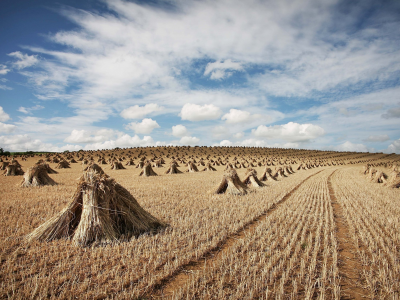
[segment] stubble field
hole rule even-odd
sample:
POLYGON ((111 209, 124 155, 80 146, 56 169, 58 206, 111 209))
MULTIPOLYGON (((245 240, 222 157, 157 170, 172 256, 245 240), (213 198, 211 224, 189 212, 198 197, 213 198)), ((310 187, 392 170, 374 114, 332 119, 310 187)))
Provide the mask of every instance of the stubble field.
MULTIPOLYGON (((391 188, 382 183, 376 183, 363 173, 363 166, 369 163, 388 174, 400 163, 400 155, 254 148, 158 147, 75 153, 69 154, 78 162, 70 164, 71 168, 57 169, 58 173, 49 175, 58 185, 26 188, 20 186, 23 176, 0 176, 0 298, 5 299, 224 299, 398 299, 400 295, 400 194, 398 188, 391 188), (97 160, 100 155, 107 160, 113 156, 121 159, 123 166, 131 157, 136 164, 114 171, 109 164, 100 165, 106 173, 129 191, 142 207, 158 219, 168 224, 166 228, 154 233, 144 234, 124 242, 79 247, 67 239, 45 242, 36 241, 27 243, 24 237, 68 205, 76 190, 78 179, 84 171, 79 157, 97 160), (248 187, 246 195, 215 194, 228 163, 238 167, 242 162, 244 166, 236 170, 241 180, 251 167, 260 177, 268 163, 271 170, 290 165, 295 173, 263 181, 264 187, 248 187), (158 176, 140 177, 141 168, 134 167, 144 156, 146 160, 163 158, 166 162, 160 168, 152 167, 158 176), (189 161, 214 163, 220 158, 224 165, 214 165, 215 171, 185 172, 189 161), (176 160, 183 174, 164 174, 172 160, 176 160)), ((25 171, 42 157, 16 158, 25 171)), ((57 163, 48 162, 54 170, 57 163)))

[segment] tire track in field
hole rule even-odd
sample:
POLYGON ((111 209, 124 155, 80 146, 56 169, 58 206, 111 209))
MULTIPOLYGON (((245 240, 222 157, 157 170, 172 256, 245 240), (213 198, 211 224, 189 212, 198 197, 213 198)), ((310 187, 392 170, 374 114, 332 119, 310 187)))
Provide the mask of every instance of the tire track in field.
POLYGON ((302 181, 277 202, 272 204, 269 208, 260 215, 242 227, 236 232, 231 234, 223 240, 215 247, 211 249, 201 258, 195 261, 192 261, 187 264, 181 266, 175 273, 168 277, 163 279, 160 283, 155 286, 154 294, 152 292, 152 298, 169 298, 173 296, 174 292, 179 289, 182 285, 190 279, 190 273, 204 270, 211 266, 225 254, 229 251, 229 250, 237 241, 239 239, 253 232, 257 226, 262 221, 288 199, 301 185, 311 177, 317 175, 325 169, 323 169, 309 176, 302 181))
POLYGON ((339 272, 341 279, 340 283, 341 287, 341 299, 364 299, 368 297, 367 291, 366 291, 360 287, 362 281, 359 275, 359 270, 362 270, 362 266, 360 260, 356 257, 357 249, 352 242, 348 227, 349 226, 343 214, 343 210, 336 198, 331 181, 331 177, 337 171, 335 170, 328 178, 328 187, 334 214, 334 220, 336 224, 338 244, 338 250, 339 272))

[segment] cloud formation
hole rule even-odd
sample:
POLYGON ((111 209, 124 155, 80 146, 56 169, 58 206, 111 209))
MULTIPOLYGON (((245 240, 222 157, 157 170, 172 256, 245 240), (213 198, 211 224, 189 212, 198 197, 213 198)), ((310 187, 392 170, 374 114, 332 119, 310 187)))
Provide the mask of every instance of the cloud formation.
POLYGON ((12 88, 8 86, 1 84, 0 85, 0 89, 3 90, 12 90, 12 88))
POLYGON ((10 116, 6 113, 5 112, 3 109, 4 108, 0 106, 0 122, 4 122, 9 120, 10 118, 10 116))
POLYGON ((172 135, 176 137, 181 137, 186 136, 188 135, 188 131, 186 127, 184 125, 178 124, 180 125, 172 126, 172 135))
POLYGON ((138 135, 131 136, 127 134, 124 134, 113 140, 109 140, 102 142, 88 144, 83 148, 86 150, 109 149, 113 149, 117 147, 121 148, 130 147, 144 147, 162 145, 166 143, 159 142, 155 143, 151 136, 145 136, 141 139, 138 135))
POLYGON ((91 132, 90 132, 86 130, 78 130, 74 129, 68 137, 64 139, 65 142, 70 143, 94 143, 103 142, 115 136, 116 133, 112 130, 108 129, 102 129, 97 131, 91 132))
POLYGON ((339 151, 359 152, 371 152, 369 151, 373 149, 370 149, 366 146, 362 144, 358 144, 350 142, 351 141, 347 141, 335 147, 334 146, 334 150, 339 151))
POLYGON ((11 70, 9 69, 8 69, 6 65, 0 64, 0 75, 5 75, 11 70))
POLYGON ((233 72, 227 72, 227 70, 238 71, 242 71, 244 70, 243 66, 239 63, 238 62, 234 62, 230 59, 228 59, 222 62, 221 61, 217 61, 213 63, 209 63, 207 64, 204 72, 204 76, 206 76, 210 75, 210 79, 219 80, 224 79, 231 76, 233 72))
POLYGON ((9 53, 8 55, 17 59, 19 59, 15 62, 13 62, 13 65, 18 69, 22 69, 33 66, 39 62, 39 60, 37 57, 37 55, 33 55, 23 54, 23 53, 19 51, 14 51, 16 52, 9 53))
POLYGON ((33 139, 26 134, 22 135, 0 136, 0 143, 3 147, 9 151, 46 151, 61 152, 65 150, 76 151, 80 150, 82 146, 76 145, 70 145, 68 144, 61 147, 54 146, 50 143, 44 143, 38 139, 33 139))
POLYGON ((400 139, 399 139, 397 140, 396 140, 388 146, 387 150, 385 152, 389 153, 393 153, 400 154, 400 139))
POLYGON ((199 138, 190 136, 185 136, 181 138, 179 142, 181 143, 179 144, 186 145, 198 145, 198 144, 200 140, 199 138))
MULTIPOLYGON (((48 48, 23 46, 31 55, 18 51, 10 53, 11 60, 0 65, 0 76, 15 71, 26 78, 37 99, 62 101, 68 109, 68 116, 49 118, 27 118, 19 116, 18 132, 29 133, 33 141, 37 139, 57 143, 66 137, 71 141, 85 140, 100 146, 115 144, 123 133, 109 138, 101 137, 96 142, 94 134, 106 124, 116 131, 124 131, 123 126, 117 122, 107 122, 119 112, 122 118, 143 121, 130 123, 125 129, 147 134, 160 127, 156 121, 146 118, 169 113, 159 120, 165 131, 184 120, 198 122, 189 132, 177 130, 173 135, 193 143, 193 134, 201 143, 210 144, 221 140, 250 145, 267 145, 263 138, 274 144, 294 146, 307 142, 316 147, 322 147, 339 137, 356 145, 363 138, 370 143, 383 143, 382 131, 393 139, 398 138, 397 122, 400 112, 394 105, 399 100, 398 75, 400 71, 399 20, 397 7, 389 1, 377 6, 368 1, 362 5, 335 0, 329 1, 257 1, 259 0, 171 1, 168 10, 158 2, 148 5, 139 1, 105 0, 103 9, 96 12, 63 7, 62 14, 75 24, 74 28, 48 35, 46 42, 53 42, 48 48), (285 118, 286 125, 266 126, 285 118), (70 123, 77 132, 72 135, 70 123), (254 138, 247 137, 251 131, 254 138)), ((18 110, 26 115, 34 109, 23 106, 18 110)), ((10 93, 11 87, 0 85, 1 93, 10 93)), ((157 140, 163 130, 155 130, 153 137, 157 140)), ((126 144, 131 143, 132 136, 128 135, 126 144)))
POLYGON ((232 146, 233 144, 231 141, 227 140, 223 140, 218 144, 221 146, 232 146))
POLYGON ((324 129, 319 126, 311 124, 301 124, 290 122, 289 123, 282 125, 269 126, 261 125, 256 129, 252 129, 252 134, 257 137, 264 137, 272 139, 283 139, 292 142, 307 142, 314 139, 324 135, 325 133, 324 129))
POLYGON ((400 107, 396 108, 392 108, 387 111, 387 113, 383 114, 382 115, 383 118, 388 119, 396 118, 400 118, 400 107))
POLYGON ((364 142, 384 142, 390 140, 390 137, 387 135, 370 135, 367 139, 363 139, 364 142))
POLYGON ((160 128, 159 124, 156 121, 149 118, 144 118, 141 123, 135 122, 129 123, 126 127, 126 129, 130 129, 135 131, 135 133, 140 134, 150 134, 154 129, 159 128, 160 128))
POLYGON ((26 114, 32 114, 32 111, 44 109, 44 106, 40 105, 36 105, 34 106, 29 108, 27 107, 22 107, 22 106, 18 108, 18 111, 23 113, 26 114))
POLYGON ((246 123, 252 121, 256 119, 259 119, 263 116, 259 114, 255 114, 251 115, 251 113, 247 111, 245 111, 234 109, 230 109, 229 113, 225 114, 221 119, 226 121, 227 124, 246 123))
POLYGON ((154 112, 158 112, 164 109, 157 104, 154 103, 150 103, 143 106, 135 105, 123 110, 121 113, 121 116, 126 119, 141 119, 146 116, 154 112))
POLYGON ((241 139, 244 135, 244 133, 243 132, 239 132, 233 135, 236 139, 241 139))
POLYGON ((220 108, 219 108, 212 104, 199 105, 190 103, 186 103, 182 108, 180 115, 182 120, 197 121, 211 120, 218 119, 220 116, 222 112, 221 112, 220 108))
POLYGON ((0 132, 3 133, 10 133, 14 131, 15 131, 16 127, 16 126, 11 124, 7 124, 0 122, 0 132))

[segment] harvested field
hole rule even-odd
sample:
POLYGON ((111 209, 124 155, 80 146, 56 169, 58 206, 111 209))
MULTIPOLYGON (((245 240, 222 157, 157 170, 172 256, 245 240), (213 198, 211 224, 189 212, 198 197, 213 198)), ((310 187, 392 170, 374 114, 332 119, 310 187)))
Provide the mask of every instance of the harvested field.
MULTIPOLYGON (((0 252, 0 297, 6 299, 44 298, 61 299, 235 299, 397 299, 400 295, 400 190, 371 181, 362 168, 367 164, 375 164, 374 168, 388 175, 400 161, 399 155, 255 148, 155 147, 70 153, 68 159, 107 162, 101 165, 106 174, 127 190, 137 201, 140 206, 167 226, 159 231, 145 233, 129 239, 85 247, 78 246, 69 238, 49 242, 33 241, 29 243, 23 238, 65 208, 75 193, 79 179, 87 165, 72 163, 69 168, 58 169, 58 174, 47 175, 58 184, 35 187, 21 187, 22 176, 0 176, 0 183, 0 252), (258 187, 249 186, 244 195, 215 194, 228 164, 242 167, 235 170, 242 181, 251 166, 260 176, 267 167, 280 174, 273 181, 269 177, 258 187), (165 169, 156 176, 139 176, 143 169, 134 167, 141 161, 162 162, 165 169), (217 169, 213 172, 185 172, 190 161, 196 166, 201 160, 217 169), (184 173, 178 174, 164 174, 173 160, 184 173), (117 159, 126 169, 114 169, 117 159)), ((37 156, 19 160, 23 170, 27 170, 39 160, 37 156)), ((48 156, 50 167, 54 169, 65 154, 48 156)))

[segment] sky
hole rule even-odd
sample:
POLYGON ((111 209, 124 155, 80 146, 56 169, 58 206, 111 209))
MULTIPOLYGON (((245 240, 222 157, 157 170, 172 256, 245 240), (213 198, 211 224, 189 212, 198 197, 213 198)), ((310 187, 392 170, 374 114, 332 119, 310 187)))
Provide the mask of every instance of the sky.
POLYGON ((0 147, 9 151, 69 151, 164 145, 249 146, 367 152, 400 153, 400 1, 300 0, 263 1, 259 0, 212 0, 208 1, 176 0, 148 1, 98 0, 1 0, 0 8, 0 147))

